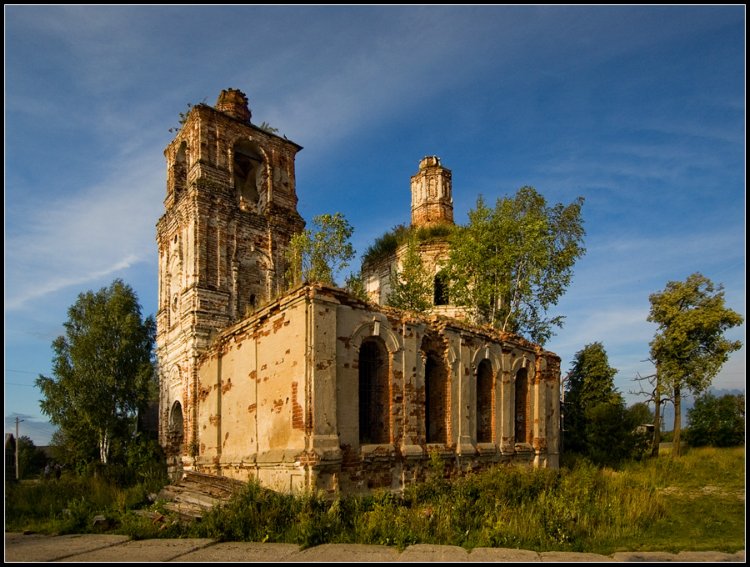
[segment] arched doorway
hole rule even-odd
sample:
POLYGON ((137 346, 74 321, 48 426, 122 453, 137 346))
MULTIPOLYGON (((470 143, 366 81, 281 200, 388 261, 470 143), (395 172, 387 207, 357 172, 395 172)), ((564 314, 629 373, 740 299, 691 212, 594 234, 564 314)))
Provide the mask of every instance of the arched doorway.
POLYGON ((528 416, 529 412, 528 401, 528 372, 526 368, 520 368, 516 374, 515 387, 515 443, 524 443, 528 442, 528 416))
POLYGON ((426 443, 447 443, 448 390, 447 369, 442 359, 433 353, 427 353, 425 363, 425 417, 426 443))
POLYGON ((488 443, 492 442, 493 410, 493 373, 491 364, 488 359, 484 359, 479 364, 477 370, 476 393, 476 441, 480 443, 488 443))
POLYGON ((363 341, 359 350, 359 434, 360 444, 381 444, 390 442, 390 398, 388 352, 382 339, 378 337, 370 337, 363 341))

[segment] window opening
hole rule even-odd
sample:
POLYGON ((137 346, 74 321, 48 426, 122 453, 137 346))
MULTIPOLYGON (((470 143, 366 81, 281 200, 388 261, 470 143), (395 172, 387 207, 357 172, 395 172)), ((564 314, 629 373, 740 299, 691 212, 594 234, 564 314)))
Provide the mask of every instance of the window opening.
POLYGON ((448 279, 447 275, 443 270, 434 277, 434 306, 449 305, 448 288, 448 279))
POLYGON ((492 442, 492 429, 493 419, 492 410, 493 376, 491 363, 488 359, 484 359, 480 363, 477 370, 476 394, 477 442, 484 443, 492 442))

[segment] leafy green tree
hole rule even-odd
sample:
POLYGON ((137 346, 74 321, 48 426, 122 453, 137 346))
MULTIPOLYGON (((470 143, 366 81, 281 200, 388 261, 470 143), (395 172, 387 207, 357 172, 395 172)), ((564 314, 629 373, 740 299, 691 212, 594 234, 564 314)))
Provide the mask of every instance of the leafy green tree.
POLYGON ((432 279, 424 267, 419 250, 419 246, 416 238, 413 234, 408 241, 400 270, 396 269, 390 274, 390 292, 387 300, 387 304, 394 307, 419 313, 424 313, 429 310, 432 305, 431 299, 432 289, 432 279))
MULTIPOLYGON (((71 418, 65 431, 59 429, 53 434, 49 450, 54 461, 60 463, 70 470, 76 471, 80 473, 84 471, 89 463, 100 462, 97 432, 83 421, 77 422, 71 418)), ((116 435, 126 435, 128 431, 124 431, 119 426, 116 435)))
POLYGON ((648 447, 648 436, 638 430, 639 423, 637 414, 626 409, 623 402, 614 401, 602 402, 586 408, 585 415, 586 422, 585 441, 586 450, 584 454, 597 464, 603 466, 615 466, 625 460, 642 457, 648 447))
POLYGON ((90 459, 93 446, 100 462, 106 464, 110 456, 110 449, 113 445, 126 446, 139 412, 144 411, 155 390, 155 372, 152 358, 155 329, 153 317, 142 318, 140 305, 133 289, 117 278, 111 285, 95 293, 91 291, 79 294, 77 302, 68 309, 68 319, 64 324, 66 334, 54 340, 53 378, 40 375, 36 383, 44 398, 40 403, 41 409, 60 430, 54 440, 65 444, 65 451, 71 458, 90 459))
POLYGON ((572 368, 568 374, 564 402, 564 450, 587 455, 593 450, 590 446, 591 439, 588 432, 592 426, 592 419, 605 416, 606 412, 600 409, 593 413, 594 408, 603 404, 611 406, 623 406, 622 396, 614 387, 614 377, 618 371, 609 365, 608 357, 604 348, 600 341, 587 345, 575 354, 572 368))
POLYGON ((520 189, 514 197, 498 199, 494 209, 487 207, 481 197, 477 200, 476 208, 469 212, 469 223, 453 232, 451 253, 448 266, 451 282, 451 295, 453 304, 467 306, 473 311, 478 322, 490 324, 504 331, 525 335, 539 344, 544 344, 553 334, 553 327, 561 327, 564 317, 547 317, 547 310, 557 303, 571 281, 573 264, 586 252, 582 244, 584 233, 581 211, 583 200, 581 196, 567 206, 560 204, 548 206, 544 197, 531 187, 525 186, 520 189))
POLYGON ((345 287, 348 292, 356 298, 366 302, 370 300, 367 294, 364 281, 361 272, 350 273, 345 280, 345 287))
POLYGON ((686 439, 691 446, 705 446, 728 447, 741 445, 745 444, 745 395, 724 395, 718 398, 709 392, 695 399, 694 405, 687 413, 689 426, 686 432, 686 439))
POLYGON ((654 414, 649 408, 647 403, 643 402, 637 402, 628 408, 628 412, 632 415, 633 419, 638 425, 653 424, 654 414))
POLYGON ((648 320, 658 324, 657 332, 650 344, 651 359, 656 363, 658 385, 670 393, 675 412, 674 423, 673 454, 680 455, 681 405, 682 392, 686 389, 697 395, 707 390, 713 379, 727 360, 730 353, 741 348, 741 341, 729 341, 723 336, 727 330, 742 323, 743 319, 739 314, 725 306, 723 285, 715 286, 712 281, 699 273, 693 273, 684 282, 674 281, 668 282, 664 291, 650 295, 651 308, 648 320))
POLYGON ((654 425, 654 413, 649 408, 647 403, 643 402, 638 402, 627 409, 627 416, 628 421, 625 427, 632 427, 630 439, 631 449, 630 457, 638 459, 650 454, 652 445, 653 433, 648 429, 647 425, 654 425))
POLYGON ((27 436, 20 436, 18 440, 18 455, 19 477, 21 479, 39 475, 43 470, 47 460, 45 453, 39 448, 35 446, 32 440, 27 436))
POLYGON ((564 451, 586 456, 593 462, 602 466, 614 466, 627 459, 642 458, 648 446, 649 434, 639 429, 640 425, 650 422, 651 414, 646 404, 637 404, 627 409, 622 396, 615 387, 614 380, 617 370, 610 366, 603 344, 597 342, 587 345, 575 355, 573 366, 567 377, 564 410, 564 451))
POLYGON ((341 213, 332 214, 325 214, 314 217, 313 223, 317 230, 306 229, 292 237, 288 254, 289 268, 287 276, 290 285, 296 285, 304 281, 319 282, 330 285, 336 285, 334 278, 337 273, 346 267, 354 256, 354 249, 349 241, 354 229, 341 213))

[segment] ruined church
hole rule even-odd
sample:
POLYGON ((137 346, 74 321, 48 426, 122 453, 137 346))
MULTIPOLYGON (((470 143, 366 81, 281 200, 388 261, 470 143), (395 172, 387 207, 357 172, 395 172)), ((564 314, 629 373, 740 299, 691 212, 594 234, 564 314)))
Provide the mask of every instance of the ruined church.
MULTIPOLYGON (((252 123, 247 97, 235 88, 222 91, 215 106, 199 104, 191 108, 173 141, 166 147, 167 187, 163 214, 157 223, 158 271, 157 353, 160 383, 159 438, 173 473, 191 470, 243 480, 257 479, 265 487, 284 492, 307 490, 354 493, 380 488, 397 490, 424 477, 431 457, 444 460, 446 474, 455 475, 503 462, 538 467, 558 467, 560 439, 560 358, 521 337, 470 324, 450 302, 440 271, 449 251, 447 241, 433 240, 419 244, 419 252, 434 281, 434 306, 424 317, 386 306, 391 271, 401 264, 405 247, 362 267, 369 301, 359 300, 342 289, 311 283, 288 289, 284 282, 290 239, 306 225, 297 210, 295 157, 302 147, 252 123)), ((411 180, 411 227, 454 223, 451 173, 436 156, 422 158, 411 180)))

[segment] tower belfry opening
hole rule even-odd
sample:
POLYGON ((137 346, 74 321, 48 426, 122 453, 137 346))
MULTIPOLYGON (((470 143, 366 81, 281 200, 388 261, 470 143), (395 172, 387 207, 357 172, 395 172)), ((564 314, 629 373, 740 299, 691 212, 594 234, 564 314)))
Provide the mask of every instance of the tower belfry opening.
POLYGON ((264 163, 261 151, 256 144, 248 140, 240 140, 233 146, 233 165, 232 170, 234 183, 241 208, 245 210, 258 206, 263 183, 264 163))

